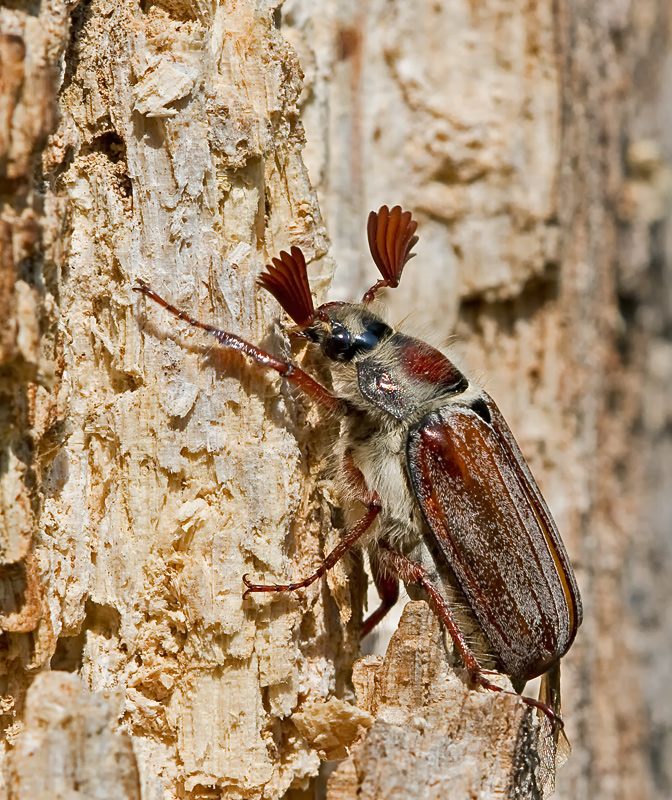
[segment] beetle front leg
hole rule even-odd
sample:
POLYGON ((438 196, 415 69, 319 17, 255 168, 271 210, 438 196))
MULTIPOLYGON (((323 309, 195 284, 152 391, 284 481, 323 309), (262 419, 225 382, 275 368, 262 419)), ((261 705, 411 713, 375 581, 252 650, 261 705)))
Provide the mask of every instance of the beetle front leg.
POLYGON ((504 689, 487 679, 476 658, 460 629, 447 603, 434 583, 429 579, 426 571, 421 565, 394 551, 382 540, 379 544, 378 558, 381 567, 396 575, 406 583, 415 584, 424 590, 431 608, 447 629, 472 682, 487 690, 505 693, 518 697, 526 704, 541 711, 547 716, 554 727, 562 728, 564 724, 561 716, 545 703, 504 689))
POLYGON ((243 353, 264 369, 274 370, 290 383, 302 391, 326 410, 343 413, 347 410, 344 402, 333 394, 325 387, 301 369, 246 341, 239 337, 196 319, 166 301, 140 279, 134 290, 148 297, 178 318, 193 326, 213 335, 223 347, 243 353))

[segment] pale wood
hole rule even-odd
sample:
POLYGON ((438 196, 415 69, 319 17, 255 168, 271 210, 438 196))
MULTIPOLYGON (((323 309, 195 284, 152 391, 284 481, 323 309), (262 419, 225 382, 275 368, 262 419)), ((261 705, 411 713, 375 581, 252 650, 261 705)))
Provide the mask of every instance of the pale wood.
POLYGON ((110 700, 88 692, 77 677, 63 672, 46 672, 37 677, 28 693, 24 722, 25 726, 8 760, 8 800, 52 800, 56 798, 85 797, 89 800, 140 800, 140 780, 130 735, 117 729, 118 705, 124 701, 120 693, 110 700))

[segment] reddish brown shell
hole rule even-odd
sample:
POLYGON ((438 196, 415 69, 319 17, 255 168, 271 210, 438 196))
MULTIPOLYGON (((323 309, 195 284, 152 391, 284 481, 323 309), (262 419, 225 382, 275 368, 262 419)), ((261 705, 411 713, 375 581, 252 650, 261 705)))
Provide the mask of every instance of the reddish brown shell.
POLYGON ((370 250, 374 261, 384 279, 385 284, 393 288, 398 285, 404 266, 411 256, 411 250, 418 240, 418 236, 414 235, 417 228, 417 222, 412 219, 411 212, 403 212, 400 206, 395 206, 391 210, 384 204, 377 212, 371 212, 368 219, 367 228, 367 233, 370 250))
POLYGON ((290 253, 281 250, 279 258, 272 258, 272 264, 266 265, 267 272, 261 274, 258 280, 258 285, 270 292, 277 300, 290 317, 301 327, 306 327, 314 321, 316 314, 307 275, 305 258, 300 248, 293 246, 290 253))
POLYGON ((582 617, 580 596, 564 546, 549 511, 509 429, 493 401, 484 392, 484 412, 490 416, 490 424, 468 407, 451 403, 425 417, 410 432, 407 447, 409 471, 413 487, 426 520, 505 671, 514 678, 527 680, 543 673, 563 656, 573 641, 582 617))

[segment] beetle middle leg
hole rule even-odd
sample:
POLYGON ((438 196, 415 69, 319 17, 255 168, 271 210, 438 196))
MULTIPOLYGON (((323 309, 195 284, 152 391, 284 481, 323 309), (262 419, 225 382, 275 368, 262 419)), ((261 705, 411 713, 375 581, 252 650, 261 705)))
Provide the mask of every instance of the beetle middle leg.
POLYGON ((422 588, 432 609, 448 631, 472 682, 487 690, 505 693, 518 697, 526 704, 541 711, 547 716, 554 727, 562 728, 564 724, 561 716, 547 704, 529 697, 506 690, 490 681, 485 675, 461 631, 451 610, 436 586, 428 577, 427 571, 420 565, 390 548, 386 542, 379 541, 377 556, 381 569, 388 571, 408 584, 414 584, 422 588))
MULTIPOLYGON (((361 632, 362 639, 368 635, 379 623, 396 603, 399 596, 399 580, 387 571, 379 569, 374 559, 370 559, 370 565, 373 579, 377 589, 381 602, 378 608, 368 616, 362 625, 361 632)), ((345 483, 350 493, 362 503, 367 505, 375 495, 367 485, 365 477, 357 465, 351 450, 347 449, 343 457, 342 466, 345 483)))
POLYGON ((366 513, 358 521, 341 539, 337 545, 327 556, 322 563, 314 573, 300 581, 287 584, 252 584, 249 580, 247 575, 243 575, 243 581, 246 587, 243 598, 254 592, 287 592, 305 588, 320 578, 330 569, 350 550, 369 528, 378 515, 381 507, 378 496, 374 493, 368 506, 366 513))
POLYGON ((378 608, 369 615, 362 625, 361 634, 362 639, 368 635, 381 621, 394 606, 397 602, 399 597, 399 579, 388 572, 379 569, 373 558, 370 562, 373 580, 378 592, 381 602, 378 608))
POLYGON ((381 505, 379 495, 367 487, 363 475, 354 462, 350 453, 346 452, 343 461, 343 466, 346 483, 366 508, 366 512, 340 540, 336 547, 329 553, 322 563, 314 573, 300 581, 288 584, 252 584, 246 575, 242 576, 246 588, 243 598, 254 592, 281 592, 294 591, 308 586, 320 578, 340 560, 359 540, 371 526, 381 510, 381 505))

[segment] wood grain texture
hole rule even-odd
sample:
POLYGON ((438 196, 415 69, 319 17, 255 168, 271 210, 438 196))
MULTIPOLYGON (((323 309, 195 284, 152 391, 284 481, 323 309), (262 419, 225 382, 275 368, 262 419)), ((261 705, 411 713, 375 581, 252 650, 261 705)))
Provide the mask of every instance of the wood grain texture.
MULTIPOLYGON (((324 256, 327 240, 300 155, 304 137, 295 104, 302 86, 298 61, 273 24, 273 14, 251 2, 206 7, 197 3, 149 4, 96 0, 59 11, 46 3, 39 21, 25 12, 26 36, 58 31, 63 64, 50 61, 48 105, 58 100, 59 118, 42 158, 54 230, 61 213, 63 250, 51 277, 49 302, 58 302, 58 369, 48 395, 53 421, 61 426, 35 476, 33 489, 39 521, 34 530, 16 518, 22 508, 7 489, 10 532, 32 535, 33 569, 4 575, 6 747, 11 747, 27 719, 23 699, 37 667, 77 672, 93 695, 121 692, 120 724, 133 735, 143 797, 182 797, 216 791, 238 798, 277 797, 318 770, 319 759, 288 718, 302 704, 314 704, 342 691, 356 648, 354 633, 344 629, 358 603, 350 598, 347 564, 335 570, 329 581, 296 598, 242 601, 244 572, 275 579, 307 572, 320 557, 326 538, 333 543, 327 498, 315 485, 330 426, 289 390, 235 358, 219 357, 213 342, 193 334, 131 291, 138 277, 194 314, 288 354, 287 341, 270 328, 280 311, 272 297, 261 297, 254 283, 268 257, 297 243, 311 259, 324 256), (37 588, 20 590, 28 575, 37 576, 37 588)), ((318 294, 331 272, 330 260, 314 269, 318 294)), ((30 53, 40 38, 25 43, 30 53)))
POLYGON ((54 329, 56 317, 52 293, 53 237, 59 226, 52 215, 59 204, 44 199, 36 180, 42 151, 56 122, 57 73, 66 38, 67 14, 60 4, 48 4, 39 18, 16 9, 0 8, 0 403, 4 412, 0 415, 0 562, 14 564, 27 554, 36 522, 37 501, 34 493, 37 481, 35 451, 43 443, 54 420, 48 390, 54 371, 54 329))
POLYGON ((45 672, 35 680, 28 694, 23 729, 9 758, 7 800, 46 800, 50 798, 85 797, 100 800, 140 800, 140 780, 131 738, 127 733, 118 730, 117 719, 121 694, 107 700, 89 693, 77 677, 63 672, 45 672))

